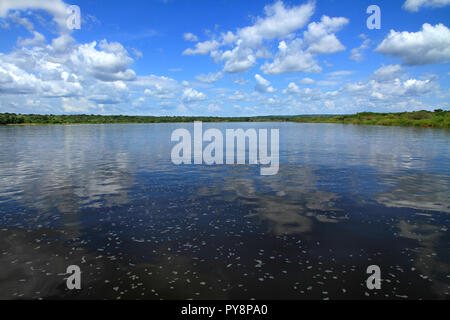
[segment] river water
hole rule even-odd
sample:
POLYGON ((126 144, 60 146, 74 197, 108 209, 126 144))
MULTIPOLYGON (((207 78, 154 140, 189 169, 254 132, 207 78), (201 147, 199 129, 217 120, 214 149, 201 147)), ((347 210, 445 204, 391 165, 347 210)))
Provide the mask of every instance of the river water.
POLYGON ((448 299, 450 290, 450 200, 450 130, 322 124, 266 123, 221 123, 203 124, 204 128, 280 129, 280 167, 277 175, 261 177, 259 165, 174 165, 171 161, 171 133, 178 128, 193 129, 192 124, 72 125, 0 127, 0 299, 259 299, 448 299), (66 270, 69 265, 78 265, 82 271, 81 290, 68 290, 66 286, 66 270), (366 268, 376 264, 381 270, 381 290, 368 290, 366 268))

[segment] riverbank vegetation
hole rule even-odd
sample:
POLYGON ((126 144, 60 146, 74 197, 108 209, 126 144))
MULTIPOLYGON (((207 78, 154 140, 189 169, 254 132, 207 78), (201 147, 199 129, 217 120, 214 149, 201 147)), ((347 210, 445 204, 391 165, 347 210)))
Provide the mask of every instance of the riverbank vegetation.
POLYGON ((312 117, 308 118, 302 117, 297 117, 294 121, 298 122, 313 123, 341 123, 367 125, 399 126, 435 127, 438 128, 450 128, 450 111, 446 111, 438 109, 433 112, 423 110, 414 112, 388 113, 378 113, 364 112, 351 115, 328 116, 322 117, 312 117))
POLYGON ((0 125, 15 125, 56 124, 108 124, 131 123, 170 123, 199 121, 206 122, 276 122, 280 121, 285 122, 312 123, 336 123, 370 125, 401 126, 435 127, 438 128, 450 128, 450 111, 446 111, 438 109, 433 112, 427 111, 404 112, 398 113, 380 113, 364 112, 351 115, 316 115, 282 116, 233 117, 206 117, 164 116, 160 117, 152 116, 99 115, 48 115, 28 114, 0 113, 0 125))

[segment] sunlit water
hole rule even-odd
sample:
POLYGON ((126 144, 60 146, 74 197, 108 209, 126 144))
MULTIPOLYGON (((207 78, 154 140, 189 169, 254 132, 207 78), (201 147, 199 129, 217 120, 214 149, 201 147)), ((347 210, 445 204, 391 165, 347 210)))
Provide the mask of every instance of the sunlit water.
POLYGON ((446 130, 323 124, 264 123, 237 123, 233 124, 204 124, 204 128, 280 128, 280 171, 276 176, 260 176, 259 166, 239 165, 231 166, 173 165, 170 158, 172 130, 182 127, 192 129, 192 124, 93 125, 0 127, 0 299, 46 298, 167 299, 254 299, 449 298, 450 274, 449 234, 450 192, 450 132, 446 130), (68 265, 79 265, 82 271, 82 291, 70 291, 66 288, 65 273, 68 265), (368 290, 366 268, 371 265, 379 265, 382 273, 382 290, 368 290))

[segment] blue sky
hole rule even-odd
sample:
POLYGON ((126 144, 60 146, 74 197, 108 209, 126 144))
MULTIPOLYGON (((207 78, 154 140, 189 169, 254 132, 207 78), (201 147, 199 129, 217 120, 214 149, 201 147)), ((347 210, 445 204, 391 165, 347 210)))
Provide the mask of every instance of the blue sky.
POLYGON ((246 116, 280 114, 339 114, 366 111, 388 112, 450 108, 449 64, 450 60, 450 31, 447 25, 450 17, 450 0, 395 0, 391 1, 335 0, 302 1, 166 0, 95 1, 27 0, 0 0, 0 112, 71 114, 206 115, 217 116, 246 116), (381 28, 369 30, 365 24, 369 16, 365 11, 373 3, 381 9, 381 28), (69 5, 77 5, 81 11, 81 29, 68 28, 69 5))

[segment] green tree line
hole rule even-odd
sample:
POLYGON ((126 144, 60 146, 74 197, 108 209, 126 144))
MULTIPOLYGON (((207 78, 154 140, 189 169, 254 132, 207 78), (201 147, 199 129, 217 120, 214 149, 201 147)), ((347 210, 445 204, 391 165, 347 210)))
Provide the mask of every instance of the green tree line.
POLYGON ((116 115, 52 115, 0 113, 0 125, 41 124, 109 124, 132 123, 170 123, 199 121, 206 122, 275 122, 284 121, 304 123, 342 123, 351 124, 397 126, 411 126, 445 128, 450 128, 450 111, 445 111, 437 108, 434 112, 424 110, 412 112, 390 113, 381 113, 363 112, 352 115, 310 115, 288 116, 268 116, 246 117, 211 117, 165 116, 138 116, 116 115))

